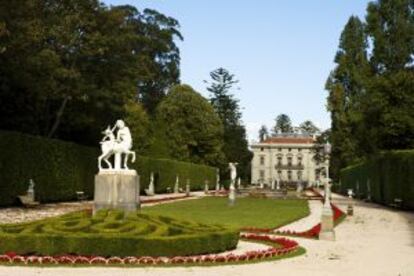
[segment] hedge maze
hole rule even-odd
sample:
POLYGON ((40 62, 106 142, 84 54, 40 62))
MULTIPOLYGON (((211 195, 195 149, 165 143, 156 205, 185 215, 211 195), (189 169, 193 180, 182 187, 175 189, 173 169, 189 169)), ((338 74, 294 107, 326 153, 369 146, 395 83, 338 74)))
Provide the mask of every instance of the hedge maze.
POLYGON ((117 210, 100 210, 94 216, 89 212, 85 211, 75 212, 58 217, 20 224, 10 224, 0 225, 0 253, 15 252, 22 255, 26 254, 55 255, 112 256, 124 257, 129 256, 183 256, 222 252, 236 248, 239 238, 239 231, 216 225, 208 225, 185 221, 180 221, 167 217, 142 214, 138 212, 126 214, 117 210))

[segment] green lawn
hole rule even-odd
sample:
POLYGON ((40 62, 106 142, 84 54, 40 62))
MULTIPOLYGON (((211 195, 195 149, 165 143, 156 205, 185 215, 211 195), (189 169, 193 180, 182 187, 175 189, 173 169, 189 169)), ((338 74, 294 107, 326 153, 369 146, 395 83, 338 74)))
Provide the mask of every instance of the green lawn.
POLYGON ((308 203, 304 200, 283 200, 250 198, 238 198, 234 207, 228 206, 228 198, 207 197, 206 198, 176 202, 147 207, 142 208, 142 213, 169 216, 178 219, 194 221, 209 224, 220 224, 238 228, 249 227, 269 228, 278 227, 307 216, 309 213, 308 203))

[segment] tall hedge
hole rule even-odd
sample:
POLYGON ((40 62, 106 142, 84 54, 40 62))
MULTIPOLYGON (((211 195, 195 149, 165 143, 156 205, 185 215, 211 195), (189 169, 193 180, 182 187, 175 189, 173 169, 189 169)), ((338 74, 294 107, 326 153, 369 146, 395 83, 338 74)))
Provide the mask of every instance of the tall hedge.
MULTIPOLYGON (((15 203, 18 195, 25 194, 28 187, 29 179, 33 179, 36 184, 35 191, 37 200, 41 202, 52 202, 72 200, 76 199, 76 191, 84 191, 89 198, 93 198, 94 176, 97 172, 97 158, 100 152, 98 148, 91 148, 68 142, 6 131, 0 131, 0 206, 6 206, 15 203)), ((142 192, 148 185, 150 172, 154 172, 156 177, 155 187, 157 192, 165 192, 168 187, 173 187, 177 173, 180 177, 180 186, 184 188, 186 179, 190 179, 192 191, 203 189, 205 180, 209 181, 211 188, 215 181, 215 168, 206 166, 163 159, 154 159, 147 157, 138 157, 136 161, 131 167, 137 170, 141 178, 141 188, 142 192)))
POLYGON ((342 170, 340 175, 341 185, 335 188, 340 192, 346 195, 347 189, 352 188, 360 198, 367 198, 368 194, 368 181, 371 191, 371 199, 375 202, 387 205, 392 204, 396 198, 402 199, 402 207, 408 209, 414 209, 414 150, 406 150, 404 151, 393 151, 385 152, 372 159, 360 164, 348 167, 342 170))

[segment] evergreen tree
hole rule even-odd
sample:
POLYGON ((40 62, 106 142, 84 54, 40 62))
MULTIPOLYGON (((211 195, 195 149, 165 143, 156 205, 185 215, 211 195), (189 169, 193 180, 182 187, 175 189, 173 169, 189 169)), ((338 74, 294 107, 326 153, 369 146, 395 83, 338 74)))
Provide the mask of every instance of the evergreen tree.
POLYGON ((223 133, 223 127, 220 119, 208 101, 195 91, 189 85, 178 85, 173 87, 157 108, 156 117, 158 122, 157 125, 163 127, 163 132, 160 136, 165 138, 165 142, 168 146, 168 155, 175 159, 197 163, 217 166, 224 164, 223 145, 222 137, 223 133))
POLYGON ((338 175, 339 169, 349 164, 362 155, 367 146, 363 143, 361 137, 366 135, 365 128, 361 127, 361 121, 363 114, 364 107, 362 103, 366 87, 366 82, 369 76, 369 66, 366 49, 367 47, 367 39, 365 33, 364 24, 360 21, 358 17, 352 16, 348 21, 340 37, 339 49, 335 58, 336 67, 331 73, 325 88, 329 91, 328 104, 328 109, 331 113, 332 127, 331 141, 332 145, 331 170, 334 177, 338 175))
POLYGON ((17 2, 0 1, 0 92, 0 128, 74 141, 86 144, 95 145, 101 134, 102 128, 120 117, 128 116, 131 102, 141 101, 146 109, 151 111, 159 100, 169 86, 178 82, 179 72, 179 51, 174 42, 175 38, 181 38, 178 21, 152 10, 145 10, 141 12, 130 6, 113 6, 109 8, 96 0, 74 1, 59 0, 55 1, 31 0, 25 0, 17 2))
MULTIPOLYGON (((238 170, 241 177, 247 180, 250 175, 250 163, 252 155, 248 148, 248 144, 246 130, 241 120, 241 114, 238 100, 229 92, 239 81, 234 78, 236 77, 227 70, 223 68, 218 68, 210 73, 211 80, 210 85, 207 89, 211 94, 210 101, 214 109, 221 119, 224 129, 223 139, 224 143, 223 150, 226 158, 226 162, 239 162, 238 170)), ((222 168, 223 176, 228 177, 228 173, 226 173, 227 165, 222 168)))
POLYGON ((259 141, 262 142, 266 140, 266 139, 269 135, 267 127, 264 125, 263 124, 259 130, 259 141))
POLYGON ((320 132, 320 130, 312 121, 308 120, 307 120, 300 124, 299 129, 304 132, 311 135, 315 134, 319 132, 320 132))
POLYGON ((414 2, 409 0, 381 0, 369 3, 367 18, 367 32, 372 39, 373 49, 371 64, 375 71, 375 75, 370 82, 366 107, 365 125, 370 127, 370 133, 369 137, 376 138, 375 143, 376 148, 380 150, 395 149, 404 149, 414 147, 414 75, 413 68, 414 46, 414 2))
POLYGON ((273 134, 284 133, 289 133, 293 132, 293 129, 290 117, 288 115, 284 114, 281 114, 277 116, 275 120, 275 125, 273 129, 273 134))

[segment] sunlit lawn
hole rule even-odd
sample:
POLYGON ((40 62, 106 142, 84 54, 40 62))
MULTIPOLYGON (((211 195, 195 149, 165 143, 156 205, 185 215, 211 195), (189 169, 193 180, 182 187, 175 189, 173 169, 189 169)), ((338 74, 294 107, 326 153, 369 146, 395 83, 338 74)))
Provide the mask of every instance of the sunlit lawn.
POLYGON ((207 197, 206 198, 182 201, 141 208, 143 213, 170 216, 178 219, 189 220, 209 224, 220 224, 238 228, 249 227, 269 228, 278 227, 307 216, 310 211, 306 200, 285 200, 250 198, 238 198, 234 207, 229 207, 227 198, 207 197))

